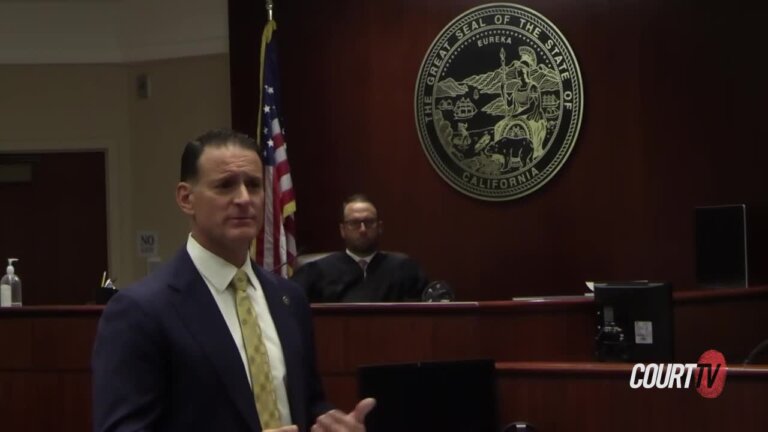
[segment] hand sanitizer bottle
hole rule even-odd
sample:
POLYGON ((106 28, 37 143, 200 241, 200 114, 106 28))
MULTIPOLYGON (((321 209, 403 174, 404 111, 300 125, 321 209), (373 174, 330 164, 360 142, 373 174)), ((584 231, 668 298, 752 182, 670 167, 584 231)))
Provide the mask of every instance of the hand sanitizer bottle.
POLYGON ((18 307, 22 306, 22 300, 21 281, 19 277, 15 275, 15 271, 12 263, 19 260, 15 258, 9 258, 6 273, 0 280, 0 306, 4 307, 9 306, 18 307))

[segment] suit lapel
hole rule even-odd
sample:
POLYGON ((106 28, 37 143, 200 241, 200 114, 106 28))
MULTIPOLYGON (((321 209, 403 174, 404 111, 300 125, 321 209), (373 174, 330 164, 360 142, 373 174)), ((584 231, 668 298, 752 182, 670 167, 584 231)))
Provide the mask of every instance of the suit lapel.
POLYGON ((261 430, 255 408, 253 396, 241 358, 224 319, 204 280, 195 267, 186 251, 182 249, 175 258, 173 280, 168 284, 179 294, 175 303, 181 319, 207 355, 224 384, 228 394, 249 425, 251 430, 261 430))

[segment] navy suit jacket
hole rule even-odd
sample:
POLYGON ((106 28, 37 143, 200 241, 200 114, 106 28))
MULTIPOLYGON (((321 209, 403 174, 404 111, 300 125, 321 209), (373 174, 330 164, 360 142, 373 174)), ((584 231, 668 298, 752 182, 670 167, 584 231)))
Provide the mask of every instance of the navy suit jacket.
MULTIPOLYGON (((135 285, 121 290, 108 303, 99 322, 92 360, 94 431, 261 431, 253 396, 241 358, 232 336, 210 291, 183 247, 172 260, 135 285)), ((294 283, 268 273, 252 264, 260 282, 282 346, 286 367, 286 388, 293 422, 302 431, 308 431, 317 416, 329 410, 316 368, 314 337, 310 308, 301 288, 294 283)))

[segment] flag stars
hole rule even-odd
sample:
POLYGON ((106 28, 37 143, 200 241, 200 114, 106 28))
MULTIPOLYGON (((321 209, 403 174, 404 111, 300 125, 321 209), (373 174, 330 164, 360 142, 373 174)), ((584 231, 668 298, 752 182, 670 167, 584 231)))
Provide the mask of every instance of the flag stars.
POLYGON ((269 147, 273 147, 274 145, 274 141, 271 139, 270 138, 267 142, 267 143, 269 147))
POLYGON ((269 94, 273 94, 274 92, 274 88, 269 86, 265 85, 266 92, 269 94))
POLYGON ((265 105, 263 109, 265 113, 269 113, 271 108, 269 106, 265 105))

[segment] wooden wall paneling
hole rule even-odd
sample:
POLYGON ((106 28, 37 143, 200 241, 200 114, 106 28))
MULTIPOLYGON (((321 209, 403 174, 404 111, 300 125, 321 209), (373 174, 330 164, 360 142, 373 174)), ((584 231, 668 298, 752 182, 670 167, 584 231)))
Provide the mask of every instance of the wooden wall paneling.
MULTIPOLYGON (((768 190, 759 122, 766 82, 745 78, 744 65, 759 50, 757 30, 768 15, 765 4, 729 8, 678 1, 571 2, 548 0, 532 0, 523 3, 549 18, 568 39, 579 61, 585 88, 584 122, 573 153, 555 178, 534 194, 510 203, 485 203, 457 193, 435 173, 423 153, 414 127, 413 90, 420 63, 433 39, 450 20, 482 1, 341 1, 332 7, 305 0, 281 2, 277 11, 286 121, 289 133, 290 156, 298 202, 298 244, 308 251, 332 250, 341 247, 336 228, 338 204, 345 195, 362 189, 377 201, 386 223, 383 247, 407 252, 421 262, 432 278, 448 280, 461 300, 497 300, 519 295, 581 294, 584 279, 669 279, 678 290, 694 288, 693 206, 730 202, 765 203, 768 190), (737 23, 722 31, 722 22, 737 23)), ((231 38, 248 37, 259 17, 253 13, 248 20, 239 19, 231 28, 231 38)), ((252 54, 233 45, 233 74, 252 76, 237 60, 252 54)), ((233 119, 251 106, 233 99, 233 119)), ((233 94, 249 94, 233 81, 233 94)), ((231 0, 239 11, 247 2, 231 0)))

